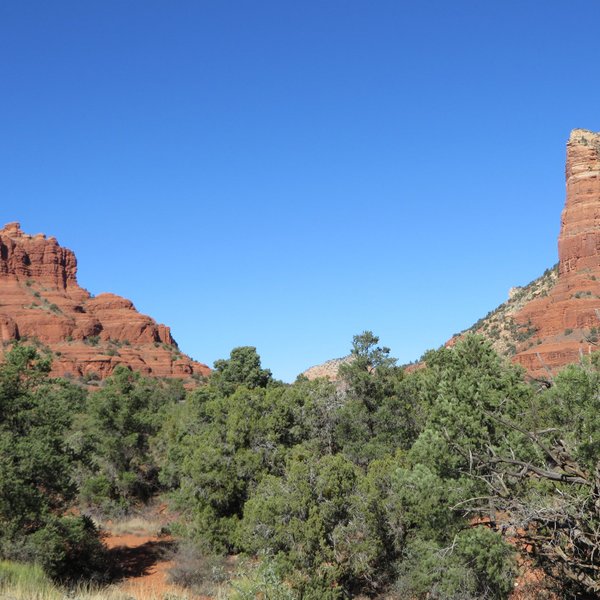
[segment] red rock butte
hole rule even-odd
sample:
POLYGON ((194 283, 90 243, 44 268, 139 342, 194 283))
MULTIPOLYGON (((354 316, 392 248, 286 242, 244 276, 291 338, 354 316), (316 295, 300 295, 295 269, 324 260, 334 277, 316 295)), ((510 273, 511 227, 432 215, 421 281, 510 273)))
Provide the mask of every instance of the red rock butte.
POLYGON ((582 129, 574 129, 567 143, 566 168, 566 202, 562 214, 560 235, 558 241, 558 275, 553 286, 538 297, 528 302, 511 316, 518 326, 532 332, 531 336, 518 344, 513 360, 525 367, 529 374, 535 377, 548 377, 567 364, 577 362, 586 354, 599 349, 598 343, 600 330, 600 134, 582 129))
MULTIPOLYGON (((578 362, 586 355, 600 349, 600 134, 582 129, 574 129, 567 142, 566 163, 566 200, 562 215, 558 246, 558 268, 548 269, 541 277, 522 288, 512 288, 509 293, 509 300, 481 319, 469 330, 488 337, 498 352, 508 354, 513 361, 523 366, 532 378, 548 380, 565 365, 578 362)), ((446 345, 452 345, 460 335, 451 339, 446 345)))
MULTIPOLYGON (((513 361, 523 366, 531 377, 548 380, 565 365, 578 362, 582 357, 600 349, 600 134, 582 129, 574 129, 567 143, 566 168, 566 199, 558 242, 558 269, 549 269, 539 278, 525 287, 511 289, 508 301, 492 311, 468 330, 488 337, 498 352, 510 355, 513 361)), ((304 373, 308 378, 323 377, 336 380, 339 360, 314 367, 304 373)), ((451 338, 447 345, 451 346, 463 333, 451 338)))
POLYGON ((73 252, 60 246, 54 237, 24 234, 18 223, 10 223, 0 230, 0 339, 3 351, 15 340, 40 342, 53 352, 53 374, 59 376, 76 376, 91 380, 109 376, 117 365, 123 365, 146 375, 187 379, 197 375, 205 376, 211 371, 206 365, 196 362, 180 352, 167 326, 158 324, 151 318, 138 312, 131 301, 111 293, 104 293, 94 297, 77 283, 77 261, 73 252))

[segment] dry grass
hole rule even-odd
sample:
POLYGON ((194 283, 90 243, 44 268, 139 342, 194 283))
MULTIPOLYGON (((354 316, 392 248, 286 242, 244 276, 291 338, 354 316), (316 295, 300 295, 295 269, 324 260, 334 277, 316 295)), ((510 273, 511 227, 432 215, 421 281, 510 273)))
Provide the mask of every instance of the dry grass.
POLYGON ((157 536, 161 533, 163 526, 159 521, 140 517, 133 517, 122 521, 102 523, 100 524, 101 528, 109 531, 114 535, 118 536, 125 535, 135 535, 152 537, 157 536))
POLYGON ((242 569, 231 582, 223 581, 214 581, 214 573, 208 576, 206 564, 203 568, 206 579, 202 581, 204 589, 165 591, 164 587, 154 589, 143 582, 128 581, 121 584, 104 587, 95 587, 91 585, 80 585, 74 588, 62 588, 54 584, 45 576, 40 568, 34 565, 25 565, 6 561, 0 563, 0 600, 194 600, 210 598, 214 600, 254 600, 258 598, 272 598, 280 600, 289 600, 296 597, 290 589, 280 582, 272 582, 268 574, 257 568, 242 569), (207 579, 213 579, 210 590, 205 588, 207 579))
POLYGON ((171 592, 154 592, 145 587, 138 590, 134 587, 129 587, 124 591, 117 586, 95 589, 84 586, 66 590, 53 586, 45 586, 39 590, 23 584, 0 585, 0 600, 135 600, 192 600, 198 597, 183 592, 175 594, 171 592))
POLYGON ((101 587, 83 584, 69 589, 58 586, 51 582, 38 566, 0 561, 0 600, 145 600, 192 600, 197 597, 184 591, 175 593, 149 589, 147 586, 129 584, 124 588, 118 585, 101 587))
POLYGON ((169 570, 169 582, 203 596, 217 597, 228 584, 234 570, 233 563, 225 557, 205 553, 189 542, 180 543, 172 559, 173 565, 169 570))

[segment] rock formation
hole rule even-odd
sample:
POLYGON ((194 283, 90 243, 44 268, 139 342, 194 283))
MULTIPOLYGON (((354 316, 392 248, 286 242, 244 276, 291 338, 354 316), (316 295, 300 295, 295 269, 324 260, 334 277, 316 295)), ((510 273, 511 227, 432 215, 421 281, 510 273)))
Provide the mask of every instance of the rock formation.
POLYGON ((82 377, 87 380, 106 377, 119 363, 147 375, 186 378, 210 373, 208 367, 181 354, 167 327, 138 312, 131 301, 113 294, 103 294, 93 297, 76 283, 77 261, 73 252, 60 246, 55 238, 40 234, 32 236, 23 233, 18 223, 10 223, 0 230, 0 351, 16 340, 27 340, 47 346, 54 354, 53 373, 59 376, 82 377))
MULTIPOLYGON (((558 247, 559 263, 527 286, 511 288, 508 300, 472 326, 468 331, 476 332, 489 338, 498 352, 510 356, 514 362, 521 364, 532 378, 549 379, 563 366, 579 361, 583 356, 600 349, 600 134, 576 128, 571 134, 567 146, 566 169, 566 201, 562 216, 558 247)), ((339 361, 329 361, 303 373, 310 378, 321 376, 336 380, 339 361)), ((447 345, 452 345, 459 336, 455 336, 447 345)))
POLYGON ((514 361, 524 366, 532 377, 548 378, 564 365, 579 361, 582 356, 600 348, 600 215, 600 134, 576 128, 571 134, 567 146, 566 171, 566 201, 562 216, 558 247, 559 261, 557 270, 550 270, 541 278, 515 293, 512 298, 471 329, 490 337, 498 349, 512 355, 514 361))
POLYGON ((312 366, 301 374, 311 380, 319 378, 326 378, 332 381, 336 381, 338 377, 339 366, 353 361, 353 357, 351 355, 341 358, 331 359, 319 365, 312 366))

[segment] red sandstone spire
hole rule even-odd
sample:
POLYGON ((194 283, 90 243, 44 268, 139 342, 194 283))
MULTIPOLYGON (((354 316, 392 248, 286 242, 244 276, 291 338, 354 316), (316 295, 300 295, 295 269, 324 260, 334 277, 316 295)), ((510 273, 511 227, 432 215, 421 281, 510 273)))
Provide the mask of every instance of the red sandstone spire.
POLYGON ((562 214, 561 230, 558 242, 559 252, 559 276, 575 271, 592 268, 597 269, 600 265, 600 134, 581 129, 574 129, 567 144, 566 185, 567 192, 565 207, 562 214))

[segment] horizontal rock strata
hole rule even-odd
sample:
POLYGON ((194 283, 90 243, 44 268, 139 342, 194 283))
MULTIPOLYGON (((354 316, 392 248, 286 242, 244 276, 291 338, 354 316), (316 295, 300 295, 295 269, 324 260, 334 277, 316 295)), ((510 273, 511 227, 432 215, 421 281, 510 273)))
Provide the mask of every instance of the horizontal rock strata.
POLYGON ((93 297, 77 283, 77 261, 73 252, 60 246, 55 238, 39 234, 34 236, 23 233, 18 223, 10 223, 0 230, 0 341, 4 350, 15 340, 30 340, 48 347, 54 353, 53 374, 58 376, 83 377, 89 380, 109 376, 118 364, 152 376, 188 378, 207 375, 210 371, 206 365, 196 362, 180 352, 167 326, 158 324, 151 318, 138 312, 131 301, 114 294, 106 293, 93 297))

